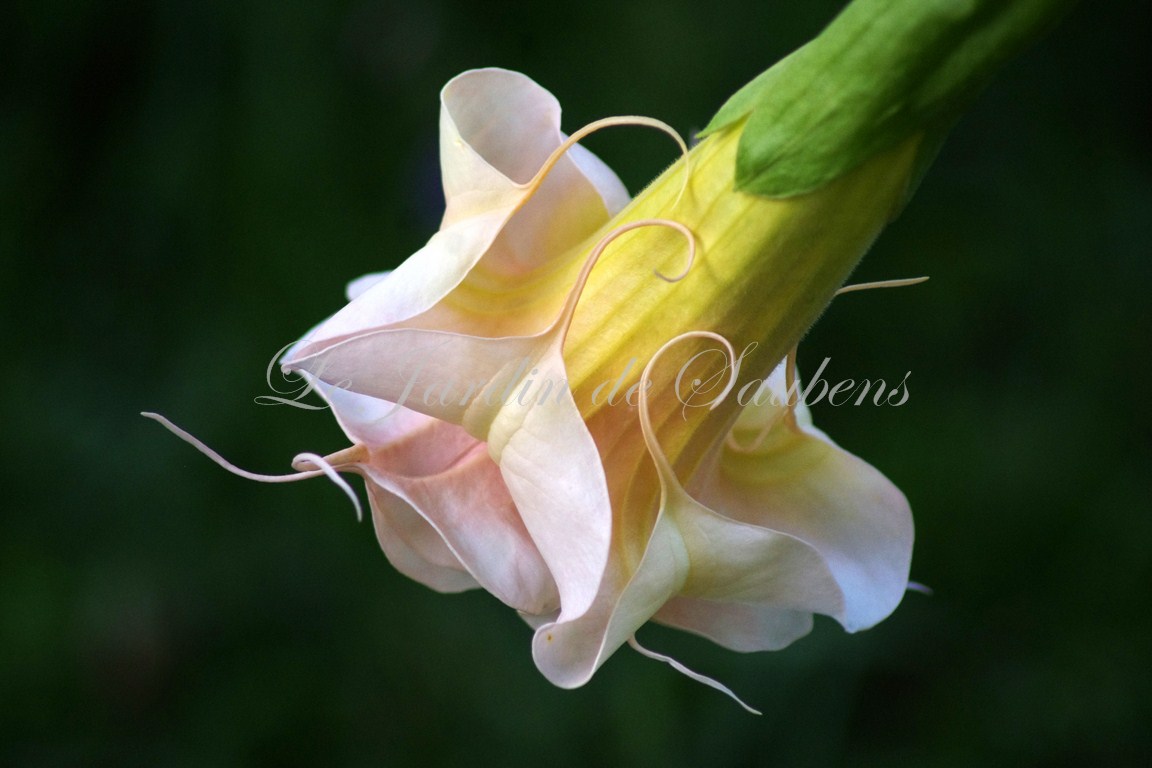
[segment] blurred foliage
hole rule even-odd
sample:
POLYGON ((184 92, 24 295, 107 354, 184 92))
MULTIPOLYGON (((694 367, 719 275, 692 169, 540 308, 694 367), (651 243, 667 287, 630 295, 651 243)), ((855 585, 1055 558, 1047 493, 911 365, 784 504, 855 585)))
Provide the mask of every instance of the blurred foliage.
MULTIPOLYGON (((897 409, 816 406, 820 426, 889 474, 912 500, 919 530, 912 577, 935 588, 933 598, 912 593, 889 621, 855 637, 822 620, 812 636, 781 653, 740 656, 656 626, 641 632, 649 643, 726 682, 766 713, 759 719, 665 667, 621 650, 583 690, 554 690, 531 665, 528 628, 488 595, 439 596, 397 575, 329 483, 261 486, 228 475, 136 413, 159 409, 247 468, 283 472, 296 451, 342 448, 331 414, 253 405, 273 353, 341 303, 346 280, 399 262, 438 224, 437 89, 457 71, 492 64, 526 71, 562 100, 568 130, 606 114, 649 114, 694 131, 745 81, 816 33, 842 4, 825 0, 451 3, 368 0, 353 3, 21 1, 8 5, 0 35, 0 305, 6 335, 2 411, 5 510, 0 521, 0 764, 13 766, 472 765, 1146 765, 1152 751, 1142 702, 1152 701, 1152 429, 1149 292, 1152 287, 1152 100, 1150 93, 1152 2, 1085 3, 1049 38, 1009 65, 959 125, 911 205, 862 264, 861 280, 931 274, 928 285, 839 299, 801 348, 802 372, 829 355, 829 377, 909 377, 910 402, 897 409)), ((635 191, 672 159, 663 137, 621 129, 588 140, 635 191)))

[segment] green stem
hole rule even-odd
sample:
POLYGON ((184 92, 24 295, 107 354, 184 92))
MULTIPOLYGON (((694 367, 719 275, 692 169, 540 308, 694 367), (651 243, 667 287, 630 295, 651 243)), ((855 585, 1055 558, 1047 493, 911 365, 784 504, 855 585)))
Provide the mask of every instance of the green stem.
POLYGON ((1053 26, 1076 0, 855 0, 812 42, 787 57, 740 90, 722 108, 703 133, 716 132, 747 117, 737 159, 736 186, 743 191, 773 197, 793 196, 818 188, 916 132, 926 134, 919 171, 923 171, 954 121, 1004 62, 1053 26))

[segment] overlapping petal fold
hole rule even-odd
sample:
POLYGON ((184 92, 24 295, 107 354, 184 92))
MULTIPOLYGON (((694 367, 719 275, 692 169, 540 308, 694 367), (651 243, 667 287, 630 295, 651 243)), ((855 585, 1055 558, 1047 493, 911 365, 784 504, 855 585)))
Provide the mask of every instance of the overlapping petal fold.
MULTIPOLYGON (((480 554, 488 551, 495 532, 481 529, 481 523, 499 523, 506 538, 526 531, 554 580, 564 611, 583 611, 591 601, 607 560, 611 512, 601 460, 564 380, 564 368, 560 350, 563 326, 559 320, 541 336, 488 339, 441 332, 381 331, 340 343, 357 346, 365 356, 384 355, 395 367, 383 366, 380 377, 367 380, 366 392, 339 391, 333 399, 334 409, 349 421, 346 400, 372 404, 380 413, 379 419, 365 420, 363 404, 355 414, 360 430, 344 426, 351 438, 358 434, 377 447, 368 475, 411 503, 418 497, 448 516, 461 516, 456 526, 441 529, 443 536, 459 535, 480 554), (448 459, 450 464, 429 483, 401 483, 394 469, 407 461, 436 462, 448 459), (400 407, 406 424, 423 418, 420 429, 434 441, 399 439, 387 425, 400 407), (465 513, 472 496, 489 503, 498 498, 502 517, 476 521, 465 513), (398 336, 409 339, 407 351, 420 361, 418 374, 402 372, 402 360, 387 345, 398 336), (473 363, 469 382, 449 392, 462 360, 473 363), (437 391, 410 392, 414 379, 438 387, 437 391), (409 411, 395 402, 433 412, 436 417, 409 411), (414 452, 415 458, 402 459, 406 451, 414 452), (459 453, 461 464, 451 464, 459 453), (471 424, 468 432, 458 424, 471 424)), ((515 605, 534 614, 554 607, 555 600, 515 605)), ((351 367, 325 371, 337 382, 358 371, 353 360, 351 367)), ((494 592, 513 604, 498 588, 494 592)), ((337 356, 337 366, 348 360, 337 356)))
POLYGON ((365 447, 365 456, 356 468, 366 479, 378 538, 388 558, 405 574, 439 591, 455 591, 480 586, 517 610, 539 613, 554 609, 558 602, 555 584, 539 552, 528 533, 486 445, 457 426, 388 402, 316 382, 350 440, 365 447))
POLYGON ((908 501, 892 482, 873 467, 835 444, 812 424, 806 404, 796 405, 793 419, 788 412, 789 397, 782 365, 764 382, 756 397, 743 411, 717 463, 692 489, 697 499, 736 521, 784 533, 802 541, 820 554, 843 597, 839 610, 811 610, 832 616, 850 632, 869 628, 890 614, 903 597, 907 584, 913 540, 913 525, 908 501))
MULTIPOLYGON (((500 536, 516 540, 526 530, 553 578, 564 614, 579 615, 592 601, 606 564, 612 512, 600 459, 567 386, 562 353, 563 336, 580 290, 555 262, 565 257, 570 268, 586 260, 584 278, 596 256, 564 253, 597 228, 627 199, 623 189, 603 164, 576 146, 565 146, 555 99, 526 78, 494 69, 464 75, 444 88, 442 119, 442 156, 447 203, 444 226, 427 247, 390 274, 368 276, 350 285, 351 304, 313 332, 285 360, 286 366, 338 386, 346 396, 416 411, 436 421, 423 430, 451 433, 430 449, 437 455, 456 439, 468 448, 461 459, 435 474, 435 484, 399 480, 396 472, 385 468, 398 457, 377 448, 366 475, 417 509, 437 508, 441 517, 466 505, 465 496, 495 484, 496 475, 480 454, 496 459, 510 505, 500 536), (540 308, 536 314, 505 310, 526 300, 540 308), (495 92, 504 109, 491 110, 495 92)), ((453 528, 424 515, 483 586, 525 611, 539 613, 555 608, 555 602, 515 594, 510 579, 501 586, 478 572, 474 564, 498 536, 463 523, 460 541, 453 541, 453 528)), ((366 434, 367 445, 408 447, 390 434, 366 434)), ((333 401, 347 423, 356 405, 333 401)))
POLYGON ((878 471, 829 442, 812 424, 803 404, 795 420, 789 410, 782 365, 762 386, 760 405, 750 404, 738 421, 731 442, 688 494, 663 454, 647 416, 647 396, 641 394, 641 421, 661 485, 660 505, 641 560, 630 570, 625 558, 613 558, 592 609, 573 621, 558 620, 538 630, 533 649, 538 666, 554 684, 572 688, 586 682, 602 662, 650 618, 685 629, 742 652, 780 649, 811 630, 813 613, 833 616, 852 632, 870 626, 891 612, 905 590, 911 547, 911 522, 905 498, 878 471), (739 439, 760 441, 750 449, 740 447, 739 439))
MULTIPOLYGON (((613 237, 638 227, 659 224, 681 231, 695 256, 696 236, 683 224, 633 215, 588 250, 594 236, 627 201, 627 194, 607 166, 560 133, 558 103, 521 74, 481 69, 451 81, 442 92, 441 157, 446 206, 442 226, 427 245, 392 272, 367 275, 348 286, 350 303, 289 352, 284 365, 313 377, 352 441, 366 449, 356 468, 367 480, 380 543, 397 568, 436 589, 450 592, 479 585, 531 619, 534 661, 549 680, 562 687, 580 686, 647 621, 656 619, 742 651, 780 649, 811 630, 813 613, 832 616, 851 632, 871 626, 894 610, 907 584, 913 529, 906 499, 884 476, 813 428, 805 405, 788 406, 784 366, 776 370, 736 420, 726 443, 711 430, 696 438, 677 426, 677 464, 665 456, 649 416, 647 387, 653 364, 670 345, 686 337, 717 340, 727 348, 733 376, 717 404, 737 382, 737 357, 726 339, 706 330, 681 333, 649 359, 641 380, 639 410, 608 414, 577 404, 568 382, 564 339, 592 266, 613 237)), ((702 303, 648 316, 674 318, 678 330, 696 313, 730 322, 739 332, 798 331, 804 322, 784 319, 747 324, 734 309, 716 311, 702 303)), ((854 254, 878 232, 889 189, 850 222, 843 235, 818 241, 854 254)), ((839 186, 830 199, 776 210, 786 237, 762 234, 769 244, 806 236, 809 218, 841 198, 839 186)), ((827 296, 850 263, 846 256, 811 281, 827 296)), ((610 342, 573 347, 622 353, 635 328, 613 330, 610 342)), ((718 251, 703 269, 717 287, 728 278, 718 251)), ((733 241, 725 229, 704 241, 713 249, 733 241)), ((883 183, 898 188, 900 171, 882 171, 883 183)), ((821 300, 812 295, 792 304, 806 311, 821 300)), ((660 344, 648 337, 641 347, 649 352, 660 344)), ((582 361, 587 371, 612 364, 582 361)), ((847 200, 859 191, 847 181, 847 200)))
POLYGON ((353 446, 329 456, 298 454, 293 475, 259 475, 239 469, 162 417, 147 413, 235 474, 266 482, 287 482, 326 475, 360 507, 355 492, 337 472, 359 473, 366 482, 376 533, 387 557, 399 571, 442 593, 481 587, 518 611, 533 628, 533 660, 551 683, 568 688, 582 685, 624 643, 734 697, 729 689, 638 643, 634 633, 650 620, 685 629, 738 651, 778 650, 810 631, 816 613, 832 616, 851 632, 871 626, 893 611, 907 587, 913 531, 907 501, 887 478, 816 430, 804 403, 789 403, 798 388, 790 367, 780 364, 741 411, 733 401, 742 361, 724 334, 777 356, 796 342, 874 238, 903 191, 918 139, 909 140, 809 196, 778 202, 733 191, 731 176, 741 125, 707 140, 684 159, 630 206, 627 191, 610 169, 576 142, 603 126, 634 123, 675 131, 652 118, 606 118, 567 136, 560 130, 560 107, 550 93, 519 73, 487 68, 463 73, 441 92, 440 149, 445 209, 439 232, 397 269, 362 276, 347 286, 348 305, 309 332, 281 360, 323 396, 353 446), (669 348, 687 339, 706 352, 723 351, 720 392, 703 412, 681 397, 681 376, 654 388, 654 365, 669 348), (676 252, 670 240, 630 236, 618 244, 624 269, 589 277, 600 256, 620 235, 653 226, 676 231, 687 243, 686 269, 670 278, 665 271, 676 252), (641 269, 678 286, 648 286, 641 269))
MULTIPOLYGON (((627 191, 611 171, 591 153, 577 145, 560 150, 566 138, 559 128, 560 107, 548 92, 523 75, 498 68, 467 72, 448 82, 441 94, 441 163, 446 205, 441 229, 387 278, 357 292, 357 298, 311 333, 308 340, 287 363, 302 360, 343 339, 406 322, 427 328, 450 328, 482 333, 500 324, 505 304, 523 301, 524 286, 536 286, 553 261, 602 225, 628 201, 627 191)), ((555 299, 562 302, 565 292, 557 289, 555 299)))

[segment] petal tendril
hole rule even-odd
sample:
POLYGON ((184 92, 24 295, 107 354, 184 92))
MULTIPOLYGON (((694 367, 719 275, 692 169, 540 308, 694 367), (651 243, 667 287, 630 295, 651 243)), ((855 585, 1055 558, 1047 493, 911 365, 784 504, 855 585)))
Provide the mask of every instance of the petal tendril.
MULTIPOLYGON (((176 425, 162 415, 151 412, 142 412, 141 415, 160 424, 179 438, 192 446, 215 463, 234 475, 257 482, 270 483, 279 483, 294 482, 321 476, 326 476, 344 492, 354 505, 358 520, 363 521, 363 510, 358 498, 352 488, 338 473, 336 469, 328 460, 314 453, 301 453, 294 459, 293 464, 306 461, 316 465, 317 469, 282 475, 271 475, 255 473, 243 469, 231 463, 196 437, 176 425)), ((332 457, 341 457, 348 452, 342 451, 332 457)), ((354 446, 349 450, 354 452, 360 446, 354 446)))

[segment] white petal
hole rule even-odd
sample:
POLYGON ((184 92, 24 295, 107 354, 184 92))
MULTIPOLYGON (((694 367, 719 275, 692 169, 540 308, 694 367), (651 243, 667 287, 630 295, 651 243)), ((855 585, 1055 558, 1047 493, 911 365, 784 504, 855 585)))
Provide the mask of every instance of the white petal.
MULTIPOLYGON (((909 506, 903 494, 875 468, 832 443, 823 433, 798 419, 799 431, 782 419, 775 422, 759 446, 750 452, 726 448, 716 468, 693 488, 700 501, 734 519, 791 535, 806 543, 820 554, 844 595, 843 609, 831 614, 850 632, 870 627, 889 615, 902 598, 907 585, 914 531, 909 506)), ((735 437, 738 445, 751 445, 758 430, 755 418, 741 417, 735 437)))
POLYGON ((556 622, 539 627, 533 639, 533 656, 537 666, 549 681, 562 688, 574 688, 585 684, 604 661, 622 645, 678 591, 688 570, 688 554, 679 535, 666 516, 661 515, 657 520, 642 559, 635 571, 630 573, 620 557, 612 557, 594 603, 586 612, 576 615, 563 610, 556 622))
POLYGON ((435 420, 429 428, 373 453, 371 462, 366 468, 368 476, 412 505, 433 526, 452 553, 485 589, 516 610, 539 614, 555 609, 559 602, 555 582, 527 530, 502 479, 500 470, 488 455, 486 446, 463 432, 462 428, 435 420))
MULTIPOLYGON (((515 293, 524 284, 538 285, 532 271, 560 257, 599 228, 626 199, 626 193, 609 169, 584 149, 574 147, 560 157, 537 186, 526 185, 565 139, 559 128, 559 107, 552 95, 519 73, 493 69, 468 72, 449 82, 442 94, 441 149, 447 208, 442 229, 385 280, 369 280, 349 286, 355 300, 308 335, 308 342, 286 359, 292 361, 359 334, 405 322, 443 330, 495 336, 507 334, 496 303, 502 293, 515 293), (472 278, 476 289, 492 294, 485 312, 469 315, 441 306, 421 323, 418 317, 431 311, 478 268, 482 274, 472 278), (493 332, 483 333, 485 319, 492 319, 493 332)), ((539 329, 519 329, 521 336, 539 329)), ((555 297, 558 303, 564 299, 562 290, 555 297)))
POLYGON ((723 517, 680 492, 671 494, 666 513, 674 522, 689 554, 690 566, 681 594, 688 597, 743 603, 753 603, 775 608, 838 615, 843 609, 843 597, 821 554, 805 542, 785 533, 723 517))
MULTIPOLYGON (((552 390, 546 399, 527 399, 528 407, 516 403, 501 410, 490 431, 489 446, 525 524, 558 586, 562 617, 578 616, 588 609, 595 596, 607 563, 613 517, 599 454, 566 385, 561 390, 552 390)), ((564 368, 556 348, 538 364, 540 380, 563 381, 564 368)))
POLYGON ((426 530, 420 532, 437 538, 441 548, 412 547, 434 562, 452 562, 472 576, 467 581, 478 584, 517 610, 538 613, 554 609, 558 602, 555 584, 521 519, 485 444, 453 425, 388 402, 318 383, 318 390, 328 399, 341 426, 352 441, 369 447, 369 460, 361 466, 380 513, 390 515, 383 525, 377 516, 377 530, 383 547, 393 561, 383 528, 411 531, 417 526, 405 514, 418 515, 426 530), (427 553, 444 552, 437 560, 427 553))
POLYGON ((614 216, 626 207, 631 200, 629 193, 619 178, 599 157, 580 145, 575 145, 569 152, 569 156, 588 180, 592 182, 602 199, 609 216, 614 216))
MULTIPOLYGON (((448 210, 444 221, 449 222, 497 207, 486 201, 493 191, 528 183, 551 154, 567 137, 561 130, 561 108, 554 96, 523 74, 498 68, 467 71, 450 81, 441 92, 441 139, 442 174, 448 210)), ((560 178, 562 187, 573 187, 586 180, 597 192, 607 213, 614 214, 628 202, 627 192, 614 173, 588 150, 576 147, 551 172, 560 178)))
POLYGON ((389 562, 404 575, 439 592, 451 593, 463 591, 480 586, 448 548, 440 535, 407 503, 382 489, 370 480, 366 482, 377 538, 389 562))
MULTIPOLYGON (((427 330, 399 327, 360 334, 338 343, 306 346, 285 364, 291 369, 303 371, 337 388, 395 404, 465 427, 474 435, 485 436, 494 415, 520 392, 521 381, 532 374, 555 334, 529 337, 488 338, 436 330, 427 330), (310 349, 320 350, 308 355, 310 349)), ((551 381, 560 382, 564 377, 562 367, 551 381)))
POLYGON ((779 650, 809 633, 813 625, 813 614, 807 611, 783 609, 772 606, 749 603, 731 603, 683 597, 676 597, 664 605, 653 618, 658 622, 703 636, 727 648, 740 652, 779 650))
POLYGON ((366 274, 349 282, 346 288, 345 294, 348 301, 353 301, 372 287, 390 275, 391 271, 384 271, 366 274))
POLYGON ((337 342, 358 334, 408 320, 429 309, 460 284, 489 248, 511 214, 511 210, 499 210, 464 220, 435 234, 425 246, 411 256, 392 272, 388 279, 375 282, 340 311, 309 333, 297 354, 306 354, 316 351, 321 344, 337 342))
MULTIPOLYGON (((659 614, 677 594, 696 598, 697 613, 678 617, 685 621, 695 620, 692 629, 708 636, 727 638, 724 628, 705 623, 704 600, 754 604, 760 610, 744 615, 745 625, 733 629, 732 640, 750 648, 780 648, 808 631, 803 613, 839 613, 843 597, 820 555, 805 543, 787 535, 723 518, 693 500, 676 485, 668 487, 666 497, 639 565, 630 573, 620 557, 613 557, 592 608, 582 615, 570 619, 563 610, 557 622, 538 629, 533 644, 534 658, 542 673, 554 684, 568 688, 585 684, 598 667, 643 624, 659 614), (759 623, 747 623, 751 613, 761 613, 759 623), (760 630, 769 634, 749 638, 748 630, 760 630)), ((723 620, 731 617, 724 611, 714 611, 712 617, 723 620)))

